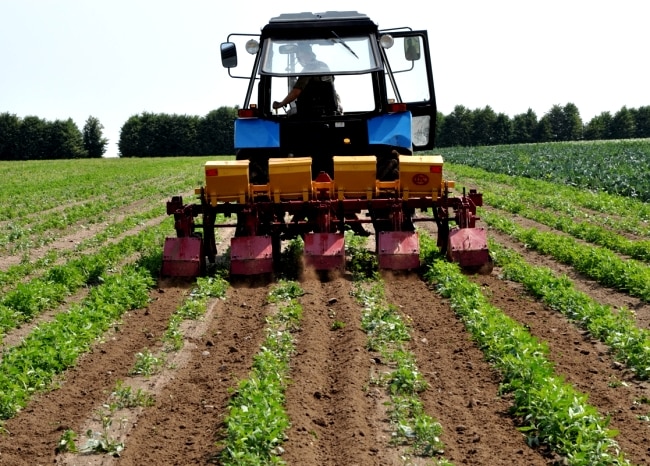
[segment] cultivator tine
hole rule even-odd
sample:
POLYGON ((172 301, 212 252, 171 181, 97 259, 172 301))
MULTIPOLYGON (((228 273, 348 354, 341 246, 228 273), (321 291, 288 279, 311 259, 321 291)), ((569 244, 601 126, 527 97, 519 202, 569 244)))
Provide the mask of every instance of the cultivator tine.
POLYGON ((383 231, 379 233, 378 242, 378 261, 380 269, 395 270, 407 270, 416 269, 420 266, 419 251, 419 240, 417 232, 403 231, 383 231))
POLYGON ((305 235, 304 242, 304 252, 306 264, 317 270, 345 270, 345 256, 344 235, 340 233, 311 233, 305 235))
POLYGON ((193 236, 187 237, 166 238, 164 246, 161 275, 169 277, 197 277, 201 275, 203 268, 203 261, 202 242, 201 238, 193 236))
POLYGON ((483 228, 455 228, 449 231, 449 238, 448 255, 451 260, 458 263, 461 267, 466 268, 478 267, 491 262, 491 260, 488 249, 487 238, 487 231, 483 228))
POLYGON ((231 273, 234 275, 248 275, 269 274, 273 272, 272 238, 269 236, 246 236, 242 237, 236 237, 231 239, 231 273))

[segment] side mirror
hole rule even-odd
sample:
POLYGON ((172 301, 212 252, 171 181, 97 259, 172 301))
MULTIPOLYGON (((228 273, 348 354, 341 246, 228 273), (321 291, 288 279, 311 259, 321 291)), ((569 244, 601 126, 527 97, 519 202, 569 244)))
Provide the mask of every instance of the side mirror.
POLYGON ((231 42, 226 42, 221 44, 220 50, 221 52, 221 59, 223 67, 228 68, 233 68, 237 66, 237 53, 235 44, 231 42))
POLYGON ((421 52, 419 39, 414 37, 407 37, 404 42, 404 51, 406 60, 413 61, 419 60, 421 57, 421 52))

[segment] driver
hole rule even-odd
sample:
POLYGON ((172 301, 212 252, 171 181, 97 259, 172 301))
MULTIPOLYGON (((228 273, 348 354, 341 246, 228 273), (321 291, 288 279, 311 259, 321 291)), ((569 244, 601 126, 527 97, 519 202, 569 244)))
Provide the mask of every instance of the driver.
MULTIPOLYGON (((333 87, 334 76, 330 74, 324 74, 322 75, 306 75, 300 76, 291 90, 283 100, 273 102, 273 109, 277 109, 283 107, 296 100, 299 113, 304 113, 307 107, 313 107, 322 106, 324 111, 328 110, 335 112, 342 113, 339 97, 333 87), (327 109, 324 107, 334 107, 327 109)), ((302 67, 302 72, 318 72, 329 73, 330 70, 327 64, 316 59, 316 55, 308 44, 299 44, 296 54, 297 60, 302 67)))

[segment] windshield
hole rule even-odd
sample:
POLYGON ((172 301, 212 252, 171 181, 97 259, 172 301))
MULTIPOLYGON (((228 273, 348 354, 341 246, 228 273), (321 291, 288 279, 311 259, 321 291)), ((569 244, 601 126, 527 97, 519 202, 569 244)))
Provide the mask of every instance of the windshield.
POLYGON ((332 32, 332 36, 328 39, 292 40, 266 39, 263 45, 260 73, 277 76, 299 75, 306 74, 322 74, 324 70, 334 74, 352 74, 367 73, 379 69, 376 44, 371 40, 371 36, 348 37, 342 38, 332 32))

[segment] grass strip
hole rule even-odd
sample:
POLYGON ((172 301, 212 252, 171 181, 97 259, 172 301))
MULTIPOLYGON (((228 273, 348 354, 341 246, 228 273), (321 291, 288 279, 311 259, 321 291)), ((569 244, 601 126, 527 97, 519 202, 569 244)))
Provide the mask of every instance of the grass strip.
POLYGON ((514 222, 500 215, 482 210, 480 216, 488 225, 511 236, 524 244, 529 248, 546 255, 549 255, 559 261, 572 267, 601 284, 623 291, 646 302, 650 302, 650 266, 632 259, 624 259, 608 249, 580 243, 573 238, 550 232, 543 232, 533 228, 522 228, 514 222))
POLYGON ((298 328, 302 315, 302 307, 296 299, 304 293, 296 282, 282 280, 271 290, 268 301, 277 305, 277 312, 267 318, 266 338, 259 353, 254 358, 253 365, 250 377, 240 382, 234 395, 229 404, 229 411, 225 419, 226 431, 220 464, 238 466, 269 464, 285 464, 280 457, 283 451, 281 445, 285 439, 285 430, 291 425, 284 406, 285 394, 289 369, 289 360, 295 349, 294 338, 291 332, 298 328))
MULTIPOLYGON (((451 307, 460 318, 490 363, 500 372, 502 377, 501 393, 512 393, 514 404, 510 410, 523 424, 519 429, 526 435, 529 446, 546 446, 566 458, 566 464, 584 466, 629 464, 613 438, 618 432, 608 429, 609 419, 602 418, 595 407, 587 404, 587 395, 579 392, 555 373, 552 365, 547 358, 548 349, 528 332, 524 326, 506 316, 501 310, 491 305, 479 286, 463 275, 457 265, 440 259, 431 259, 434 255, 428 255, 428 270, 424 276, 436 289, 440 295, 450 300, 451 307)), ((427 240, 423 248, 435 249, 434 240, 427 240)))
POLYGON ((525 262, 521 255, 490 240, 490 252, 497 265, 501 267, 503 278, 523 284, 530 293, 586 330, 593 336, 610 347, 613 355, 616 359, 623 362, 641 379, 648 379, 650 375, 650 332, 637 326, 631 311, 623 308, 614 313, 610 306, 600 304, 587 295, 575 289, 571 280, 565 276, 557 277, 550 268, 533 266, 525 262))

